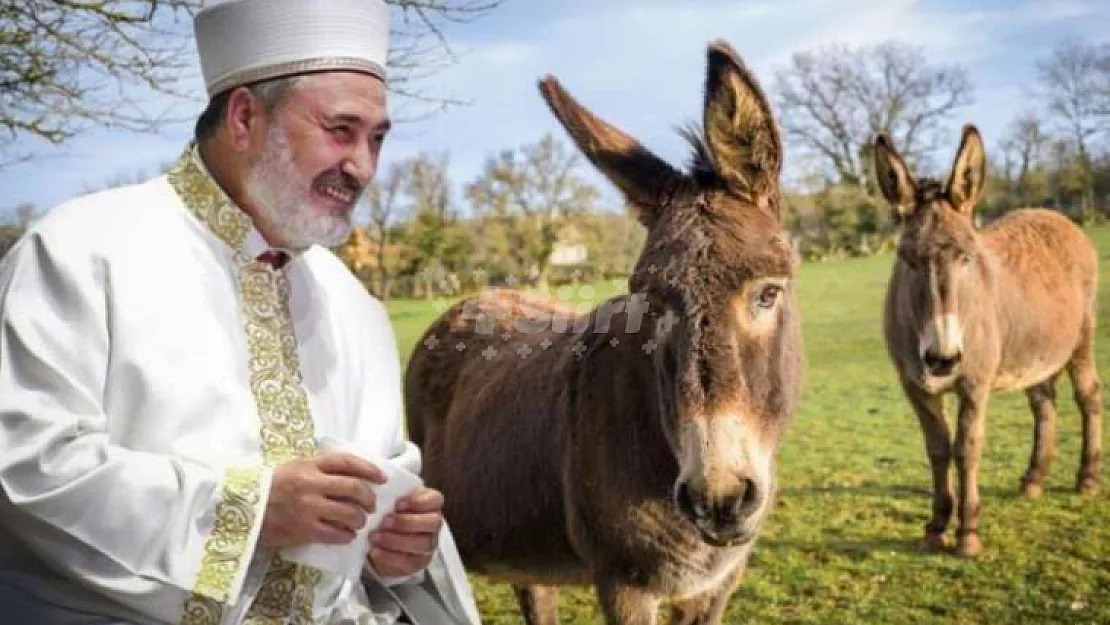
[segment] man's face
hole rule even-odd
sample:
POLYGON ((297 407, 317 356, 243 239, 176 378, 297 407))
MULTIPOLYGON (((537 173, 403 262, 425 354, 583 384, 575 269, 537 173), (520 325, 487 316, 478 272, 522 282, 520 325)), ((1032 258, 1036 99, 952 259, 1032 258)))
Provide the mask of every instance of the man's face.
POLYGON ((250 168, 247 183, 247 194, 258 209, 262 230, 281 245, 300 250, 314 243, 326 246, 340 245, 350 234, 352 210, 376 170, 382 144, 389 127, 384 83, 371 76, 354 72, 330 72, 302 76, 271 114, 250 168))

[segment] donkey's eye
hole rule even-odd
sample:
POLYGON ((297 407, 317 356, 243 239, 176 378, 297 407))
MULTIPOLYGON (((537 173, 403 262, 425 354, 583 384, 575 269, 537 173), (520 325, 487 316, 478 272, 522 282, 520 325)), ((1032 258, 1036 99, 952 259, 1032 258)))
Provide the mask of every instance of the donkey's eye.
POLYGON ((783 287, 776 285, 766 285, 759 292, 756 302, 757 306, 764 309, 770 309, 774 307, 783 291, 783 287))

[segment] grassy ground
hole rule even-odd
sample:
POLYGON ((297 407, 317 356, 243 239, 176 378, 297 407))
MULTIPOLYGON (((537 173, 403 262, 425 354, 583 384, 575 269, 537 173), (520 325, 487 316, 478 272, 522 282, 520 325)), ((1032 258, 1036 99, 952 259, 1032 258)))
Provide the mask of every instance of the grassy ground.
MULTIPOLYGON (((980 529, 985 551, 976 562, 922 552, 918 546, 930 508, 930 480, 921 431, 900 392, 880 336, 881 304, 892 258, 888 256, 804 266, 798 279, 806 341, 807 375, 803 404, 779 454, 780 502, 767 523, 743 583, 733 597, 726 623, 970 623, 1110 623, 1110 470, 1103 470, 1103 493, 1090 500, 1072 493, 1080 439, 1079 419, 1066 378, 1059 386, 1058 455, 1043 499, 1028 502, 1016 495, 1020 477, 1027 464, 1032 438, 1032 420, 1023 393, 996 394, 988 411, 987 440, 980 476, 982 507, 980 529)), ((1100 372, 1110 367, 1110 229, 1095 229, 1090 232, 1099 248, 1103 271, 1097 355, 1100 372)), ((405 360, 422 330, 437 315, 437 307, 427 302, 397 302, 390 305, 405 360)), ((486 624, 522 623, 509 588, 474 580, 486 624)), ((602 623, 591 592, 571 589, 561 595, 561 623, 602 623)), ((621 285, 597 284, 596 299, 617 291, 621 285)), ((1110 390, 1104 392, 1104 403, 1110 403, 1110 390)))

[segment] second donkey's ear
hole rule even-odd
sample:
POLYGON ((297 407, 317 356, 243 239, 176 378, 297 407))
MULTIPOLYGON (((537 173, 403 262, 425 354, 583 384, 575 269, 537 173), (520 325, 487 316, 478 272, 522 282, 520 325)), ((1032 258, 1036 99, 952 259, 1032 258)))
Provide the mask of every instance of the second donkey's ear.
POLYGON ((878 185, 882 193, 898 215, 905 217, 912 213, 916 207, 916 183, 909 169, 892 144, 889 137, 886 133, 880 133, 875 137, 874 153, 875 169, 878 185))
POLYGON ((961 141, 947 185, 946 190, 952 205, 959 212, 968 214, 972 212, 984 185, 986 177, 986 164, 985 149, 979 132, 972 124, 966 124, 963 129, 961 141))
POLYGON ((783 149, 770 105, 755 77, 728 43, 718 40, 708 47, 703 119, 707 144, 715 172, 731 190, 759 206, 777 187, 783 159, 783 149))

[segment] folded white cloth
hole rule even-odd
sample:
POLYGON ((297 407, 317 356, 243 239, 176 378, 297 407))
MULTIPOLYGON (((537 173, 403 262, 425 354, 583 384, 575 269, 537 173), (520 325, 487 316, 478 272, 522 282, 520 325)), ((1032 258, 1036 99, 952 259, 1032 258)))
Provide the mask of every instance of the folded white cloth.
POLYGON ((368 548, 368 534, 380 525, 385 516, 394 510, 397 500, 411 493, 424 484, 421 478, 394 461, 368 456, 343 441, 326 436, 319 439, 317 446, 318 452, 345 452, 363 458, 379 467, 387 475, 387 482, 383 484, 366 483, 374 492, 376 500, 374 512, 368 515, 365 523, 350 543, 334 545, 314 543, 283 550, 282 554, 285 559, 327 570, 354 580, 360 579, 368 548))

